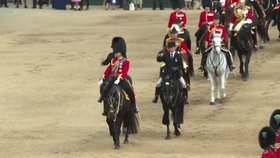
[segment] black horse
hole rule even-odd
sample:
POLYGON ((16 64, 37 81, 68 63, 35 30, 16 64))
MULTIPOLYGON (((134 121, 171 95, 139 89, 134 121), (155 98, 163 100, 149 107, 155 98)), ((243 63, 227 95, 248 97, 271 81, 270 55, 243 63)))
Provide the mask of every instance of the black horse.
POLYGON ((279 32, 278 38, 280 38, 280 8, 279 8, 275 10, 276 15, 276 19, 277 25, 279 32))
MULTIPOLYGON (((167 132, 166 139, 170 139, 170 132, 169 125, 170 123, 169 114, 170 109, 172 113, 173 124, 175 129, 174 134, 178 137, 181 133, 180 126, 183 122, 184 112, 184 97, 183 89, 178 79, 177 79, 175 74, 171 74, 173 75, 167 75, 163 80, 161 88, 160 97, 161 100, 164 113, 163 116, 162 123, 167 126, 167 132)), ((174 72, 176 71, 175 69, 174 72)))
POLYGON ((124 91, 117 85, 111 84, 114 82, 110 81, 106 81, 105 83, 105 87, 103 88, 107 88, 106 86, 110 87, 107 94, 105 94, 104 103, 105 110, 107 111, 107 116, 106 121, 109 127, 109 132, 113 139, 115 149, 119 149, 120 147, 120 138, 121 128, 123 125, 123 131, 125 134, 125 138, 124 142, 125 144, 129 142, 128 139, 129 134, 136 134, 138 131, 139 124, 138 120, 133 111, 128 98, 124 91))
POLYGON ((234 46, 238 53, 239 58, 240 62, 240 73, 243 80, 245 81, 248 79, 249 75, 249 65, 250 59, 252 52, 254 42, 251 35, 251 28, 249 24, 244 24, 241 28, 236 35, 235 41, 234 42, 234 46))

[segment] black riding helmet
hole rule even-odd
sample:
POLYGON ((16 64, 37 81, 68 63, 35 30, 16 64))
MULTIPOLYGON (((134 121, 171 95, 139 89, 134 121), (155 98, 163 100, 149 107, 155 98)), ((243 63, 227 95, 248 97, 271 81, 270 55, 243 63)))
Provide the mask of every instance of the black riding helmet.
POLYGON ((259 143, 261 148, 263 149, 267 149, 271 146, 273 146, 276 142, 276 134, 274 130, 270 127, 264 127, 264 129, 263 127, 259 133, 259 143))
POLYGON ((270 120, 270 127, 274 129, 276 131, 279 129, 280 125, 280 109, 275 110, 271 115, 270 120))

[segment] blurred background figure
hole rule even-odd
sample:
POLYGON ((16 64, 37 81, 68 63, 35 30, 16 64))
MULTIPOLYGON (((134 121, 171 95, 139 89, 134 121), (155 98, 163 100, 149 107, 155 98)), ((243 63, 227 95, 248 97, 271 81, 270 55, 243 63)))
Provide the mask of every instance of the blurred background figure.
POLYGON ((33 0, 33 8, 32 6, 33 9, 37 8, 37 2, 38 4, 40 9, 42 9, 42 0, 38 0, 38 3, 37 0, 33 0))
POLYGON ((185 1, 183 0, 170 0, 173 10, 176 10, 174 9, 179 8, 180 10, 185 7, 185 1))
POLYGON ((153 0, 153 10, 156 10, 157 6, 157 2, 159 5, 160 10, 164 10, 163 4, 162 0, 153 0))
POLYGON ((7 4, 7 0, 0 0, 0 7, 4 7, 3 6, 7 8, 9 7, 7 4))
MULTIPOLYGON (((19 8, 19 5, 23 4, 22 3, 22 1, 20 0, 15 0, 16 9, 17 8, 19 8)), ((22 0, 24 1, 24 8, 28 8, 27 5, 27 4, 26 0, 22 0)))
POLYGON ((136 10, 141 9, 142 11, 143 7, 142 9, 143 4, 143 0, 133 0, 132 2, 134 3, 135 7, 136 10))
POLYGON ((71 1, 73 4, 73 9, 76 10, 81 10, 81 0, 71 0, 71 1))
POLYGON ((110 10, 108 9, 115 10, 115 5, 116 7, 117 0, 107 0, 107 1, 106 5, 105 10, 110 10))
POLYGON ((84 5, 86 5, 86 6, 85 10, 89 10, 89 0, 81 0, 80 6, 82 11, 83 7, 84 9, 84 5))

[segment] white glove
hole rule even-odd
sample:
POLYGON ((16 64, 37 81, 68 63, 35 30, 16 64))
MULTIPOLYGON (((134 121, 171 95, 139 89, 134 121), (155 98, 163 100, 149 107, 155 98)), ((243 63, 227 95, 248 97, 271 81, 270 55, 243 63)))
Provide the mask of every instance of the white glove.
POLYGON ((250 19, 246 19, 245 23, 250 24, 252 23, 252 20, 250 19))
POLYGON ((210 25, 211 25, 215 22, 212 21, 207 23, 209 24, 210 25))
POLYGON ((99 79, 98 85, 101 86, 103 85, 103 79, 101 79, 100 81, 99 79))
POLYGON ((233 29, 233 24, 231 22, 229 26, 229 31, 232 31, 233 29))
POLYGON ((114 84, 117 85, 119 84, 120 80, 118 79, 114 81, 114 84))

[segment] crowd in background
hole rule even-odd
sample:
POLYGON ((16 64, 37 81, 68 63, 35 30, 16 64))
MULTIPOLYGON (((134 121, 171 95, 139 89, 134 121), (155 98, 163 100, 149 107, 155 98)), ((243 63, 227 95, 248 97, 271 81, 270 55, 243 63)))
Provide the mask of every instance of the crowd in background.
MULTIPOLYGON (((127 10, 131 9, 132 6, 134 11, 135 10, 142 10, 143 8, 143 0, 103 0, 103 6, 105 10, 114 10, 118 8, 123 8, 121 9, 127 10)), ((90 5, 90 4, 89 0, 65 0, 65 4, 66 3, 70 4, 71 7, 68 9, 79 10, 84 10, 82 9, 88 10, 90 5)), ((19 8, 22 4, 24 8, 28 8, 27 1, 28 0, 0 0, 0 7, 4 7, 8 8, 9 7, 8 3, 13 3, 16 8, 19 8)), ((181 6, 185 6, 185 9, 191 9, 196 8, 194 9, 199 9, 199 2, 194 0, 177 0, 180 1, 184 4, 181 6)), ((50 0, 32 0, 32 6, 31 8, 35 9, 38 5, 41 10, 43 8, 43 4, 49 6, 50 2, 50 0)), ((166 5, 162 2, 165 0, 153 0, 153 5, 152 9, 155 10, 158 8, 161 10, 164 10, 164 5, 166 5)), ((170 0, 171 5, 176 0, 170 0)))

